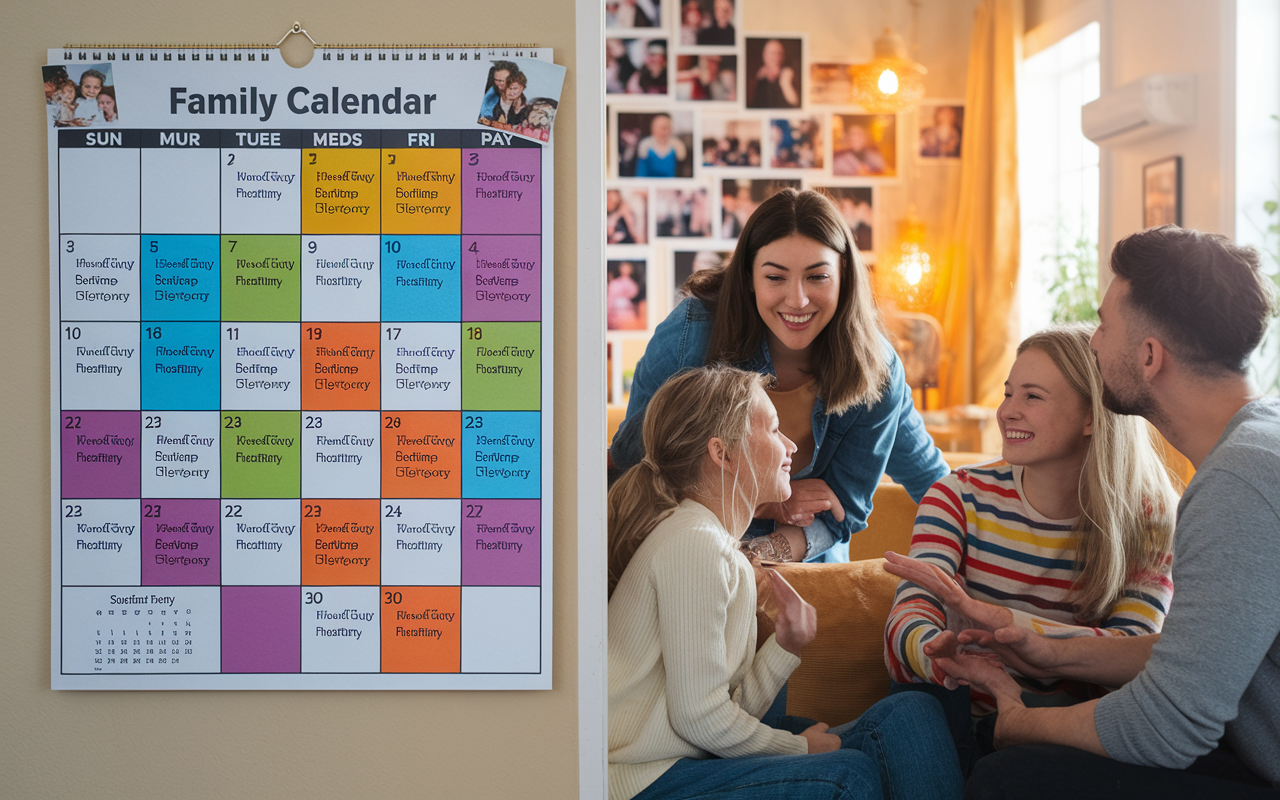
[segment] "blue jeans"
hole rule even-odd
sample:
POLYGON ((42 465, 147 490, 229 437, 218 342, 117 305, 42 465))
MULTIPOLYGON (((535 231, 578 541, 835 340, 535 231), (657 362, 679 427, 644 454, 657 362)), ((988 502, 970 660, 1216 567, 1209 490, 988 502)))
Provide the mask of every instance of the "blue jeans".
POLYGON ((679 760, 634 800, 689 800, 693 798, 715 798, 719 800, 880 800, 956 800, 961 797, 963 782, 941 707, 935 699, 920 693, 904 693, 883 699, 854 721, 830 730, 841 738, 841 750, 823 754, 679 760))

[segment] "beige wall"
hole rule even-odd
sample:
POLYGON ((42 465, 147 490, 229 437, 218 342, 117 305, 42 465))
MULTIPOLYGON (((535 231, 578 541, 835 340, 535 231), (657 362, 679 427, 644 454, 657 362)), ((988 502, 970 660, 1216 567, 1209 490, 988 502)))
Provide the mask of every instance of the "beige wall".
POLYGON ((576 438, 576 225, 574 3, 570 0, 530 3, 464 4, 377 0, 353 4, 328 0, 271 4, 241 0, 212 3, 66 0, 55 4, 6 2, 0 29, 6 162, 0 195, 3 243, 0 271, 0 318, 4 344, 2 394, 8 430, 0 470, 4 498, 0 561, 0 795, 14 798, 287 797, 574 797, 577 793, 576 438), (557 120, 556 221, 555 525, 553 691, 536 692, 56 692, 50 690, 49 344, 46 143, 38 73, 47 48, 71 42, 214 43, 275 42, 296 18, 322 43, 534 43, 555 48, 555 60, 569 67, 564 104, 557 120))

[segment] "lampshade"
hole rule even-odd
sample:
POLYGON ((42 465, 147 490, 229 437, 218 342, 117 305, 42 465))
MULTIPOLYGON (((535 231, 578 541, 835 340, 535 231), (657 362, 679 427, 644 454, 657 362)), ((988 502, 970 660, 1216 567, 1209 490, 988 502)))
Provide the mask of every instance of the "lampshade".
POLYGON ((914 107, 924 95, 923 77, 927 69, 909 58, 906 46, 901 36, 887 27, 874 44, 874 59, 868 63, 855 65, 850 68, 852 86, 851 101, 871 113, 894 113, 914 107))

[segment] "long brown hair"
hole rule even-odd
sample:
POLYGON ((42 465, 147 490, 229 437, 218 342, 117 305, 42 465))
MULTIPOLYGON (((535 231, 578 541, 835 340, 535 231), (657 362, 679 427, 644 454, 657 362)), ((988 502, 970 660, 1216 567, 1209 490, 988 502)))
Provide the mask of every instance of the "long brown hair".
POLYGON ((729 450, 736 451, 745 441, 749 432, 755 387, 763 385, 765 376, 721 365, 690 369, 671 378, 652 396, 642 427, 646 456, 617 480, 608 495, 608 593, 612 594, 628 563, 649 533, 687 497, 701 479, 710 439, 719 438, 729 450))
POLYGON ((858 405, 871 405, 880 398, 889 375, 889 358, 883 336, 883 322, 874 301, 868 272, 860 259, 847 224, 831 200, 817 191, 785 188, 764 201, 745 223, 733 255, 724 267, 694 272, 683 288, 706 305, 715 313, 705 362, 739 364, 751 358, 768 330, 758 311, 753 288, 753 268, 759 249, 773 242, 798 233, 837 252, 840 258, 838 303, 833 318, 813 341, 810 366, 828 414, 838 414, 858 405))
POLYGON ((1092 414, 1092 432, 1079 480, 1080 517, 1075 529, 1079 539, 1077 555, 1079 574, 1072 589, 1072 600, 1082 621, 1094 621, 1107 617, 1126 585, 1139 573, 1157 568, 1170 551, 1178 495, 1154 441, 1155 432, 1143 418, 1110 412, 1102 405, 1102 378, 1089 343, 1096 326, 1078 323, 1050 328, 1032 335, 1019 345, 1017 355, 1034 348, 1049 356, 1074 391, 1084 398, 1092 414))

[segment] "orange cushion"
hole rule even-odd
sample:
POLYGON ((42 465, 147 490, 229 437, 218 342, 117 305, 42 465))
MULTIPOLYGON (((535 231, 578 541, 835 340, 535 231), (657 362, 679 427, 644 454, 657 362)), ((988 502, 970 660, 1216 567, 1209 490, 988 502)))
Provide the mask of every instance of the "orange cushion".
MULTIPOLYGON (((834 726, 854 719, 888 693, 889 678, 883 659, 883 633, 898 579, 883 570, 881 558, 840 564, 815 564, 791 563, 777 565, 779 572, 817 611, 818 630, 815 638, 801 653, 802 664, 792 673, 789 681, 787 710, 789 714, 812 718, 834 726)), ((773 630, 761 621, 760 638, 765 639, 773 630)))

